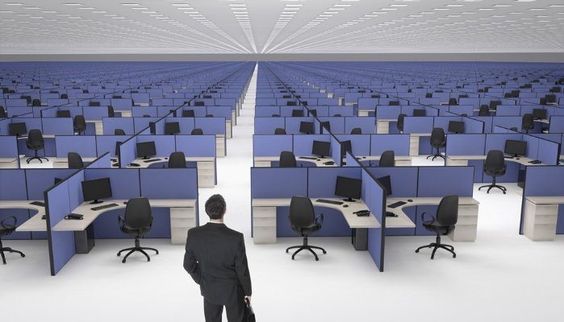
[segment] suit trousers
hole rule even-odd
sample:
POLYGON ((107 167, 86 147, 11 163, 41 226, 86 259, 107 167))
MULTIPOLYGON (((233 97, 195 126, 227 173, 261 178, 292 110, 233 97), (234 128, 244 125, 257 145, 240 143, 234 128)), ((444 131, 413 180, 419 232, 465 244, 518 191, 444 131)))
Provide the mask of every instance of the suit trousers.
MULTIPOLYGON (((238 298, 231 303, 225 305, 227 318, 228 322, 242 322, 244 318, 245 306, 244 302, 244 298, 238 298)), ((205 322, 222 322, 222 317, 223 309, 224 305, 210 302, 204 298, 204 306, 205 322)))

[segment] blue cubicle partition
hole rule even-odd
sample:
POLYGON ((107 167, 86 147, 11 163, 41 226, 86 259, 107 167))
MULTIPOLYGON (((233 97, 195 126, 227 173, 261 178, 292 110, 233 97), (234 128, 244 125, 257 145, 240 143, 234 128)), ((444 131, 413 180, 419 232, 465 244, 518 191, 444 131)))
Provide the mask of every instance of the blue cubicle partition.
POLYGON ((350 134, 353 128, 360 128, 363 134, 367 134, 376 133, 376 117, 345 117, 345 125, 344 134, 350 134))
MULTIPOLYGON (((127 168, 130 163, 134 161, 137 157, 136 156, 136 149, 137 137, 131 137, 121 143, 119 148, 119 152, 120 168, 127 168)), ((118 141, 120 140, 115 140, 118 141)))
POLYGON ((367 207, 376 218, 380 224, 380 228, 372 228, 368 229, 368 251, 380 272, 384 272, 385 230, 386 232, 385 214, 386 196, 383 188, 367 170, 363 168, 362 173, 362 193, 361 191, 362 199, 367 206, 367 207))
POLYGON ((332 134, 330 134, 330 139, 331 147, 330 145, 331 152, 331 156, 335 163, 335 165, 340 166, 342 165, 343 158, 342 157, 342 149, 341 142, 332 134))
POLYGON ((399 114, 402 114, 402 107, 400 106, 377 106, 375 111, 375 115, 377 119, 392 119, 396 120, 398 118, 399 114))
POLYGON ((0 136, 0 158, 12 158, 17 159, 18 157, 18 151, 17 138, 14 136, 0 136))
POLYGON ((73 120, 70 118, 42 118, 42 130, 43 134, 66 135, 74 135, 73 120))
POLYGON ((414 117, 406 116, 404 119, 404 133, 431 133, 433 128, 434 118, 432 117, 414 117))
POLYGON ((116 142, 123 142, 129 139, 131 136, 121 136, 107 135, 102 136, 96 136, 96 145, 97 155, 100 156, 105 153, 109 152, 111 156, 115 156, 115 146, 116 142))
POLYGON ((7 118, 3 119, 0 119, 0 136, 5 136, 9 135, 9 124, 11 123, 11 119, 7 118))
POLYGON ((166 117, 164 121, 166 125, 166 123, 178 122, 179 124, 180 130, 180 134, 190 134, 191 132, 194 128, 194 118, 180 117, 166 117))
POLYGON ((520 116, 497 116, 492 118, 492 132, 495 128, 495 126, 499 126, 504 127, 509 129, 514 127, 518 129, 519 130, 521 129, 522 121, 522 117, 520 116))
POLYGON ((134 108, 133 108, 131 112, 132 112, 132 117, 135 118, 158 118, 157 107, 152 106, 140 107, 142 106, 138 106, 134 108))
POLYGON ((410 138, 409 134, 376 134, 370 136, 370 155, 377 156, 381 155, 383 151, 389 150, 393 150, 395 153, 395 155, 402 156, 408 156, 409 154, 410 138))
POLYGON ((95 107, 88 107, 83 109, 83 114, 86 120, 101 120, 104 118, 108 117, 108 107, 106 106, 99 106, 95 107))
MULTIPOLYGON (((28 132, 32 129, 37 129, 42 130, 42 119, 40 118, 18 117, 17 117, 9 119, 12 121, 9 123, 25 123, 28 132)), ((46 134, 48 133, 44 133, 42 134, 46 134)))
MULTIPOLYGON (((447 157, 454 156, 483 156, 487 154, 486 147, 486 137, 491 134, 449 134, 447 137, 445 154, 446 153, 447 157)), ((475 174, 474 182, 483 182, 483 166, 484 160, 469 160, 467 165, 475 167, 474 176, 475 174)))
POLYGON ((549 133, 564 133, 564 115, 562 116, 560 116, 554 115, 550 117, 549 133))
POLYGON ((180 151, 184 153, 186 157, 216 157, 216 140, 214 135, 175 135, 175 151, 180 151))
POLYGON ((70 135, 66 136, 64 135, 62 136, 56 136, 55 141, 56 156, 60 158, 66 158, 69 152, 75 152, 81 155, 82 158, 89 157, 97 157, 97 149, 96 136, 80 136, 70 135))
POLYGON ((293 135, 293 149, 295 156, 308 156, 312 155, 312 151, 313 141, 317 141, 330 142, 331 140, 329 134, 318 134, 314 135, 293 135))
POLYGON ((131 135, 135 134, 134 119, 129 117, 130 118, 102 118, 103 128, 103 135, 114 135, 114 129, 120 129, 124 130, 126 134, 131 135))
POLYGON ((352 153, 357 156, 366 156, 370 155, 370 151, 371 145, 370 146, 371 135, 367 134, 368 135, 336 135, 337 139, 341 142, 349 140, 351 141, 352 153))
POLYGON ((151 142, 151 141, 155 143, 156 151, 156 157, 168 157, 171 153, 176 151, 175 141, 175 137, 172 135, 139 135, 134 137, 136 140, 136 144, 144 142, 151 142))
POLYGON ((93 161, 89 164, 87 166, 88 169, 96 169, 111 168, 112 163, 111 158, 112 160, 112 154, 108 152, 107 152, 102 155, 93 161))
MULTIPOLYGON (((526 173, 525 184, 523 190, 523 194, 521 212, 521 217, 519 233, 523 235, 523 231, 525 202, 526 197, 535 196, 564 196, 564 171, 564 167, 560 166, 537 166, 533 167, 528 167, 526 173)), ((564 206, 559 205, 558 210, 558 214, 556 226, 556 234, 564 234, 564 206)))
POLYGON ((148 128, 150 123, 152 122, 156 122, 161 118, 153 117, 134 117, 133 119, 134 123, 134 127, 135 133, 139 133, 144 130, 148 128))
MULTIPOLYGON (((274 134, 274 129, 279 128, 286 129, 285 122, 285 118, 279 117, 274 118, 266 117, 255 117, 254 122, 254 134, 274 134)), ((287 133, 290 134, 292 133, 287 133)))
MULTIPOLYGON (((285 118, 285 123, 286 133, 289 134, 300 134, 299 127, 300 129, 300 123, 303 122, 311 122, 316 123, 316 121, 314 117, 289 117, 285 118)), ((271 128, 269 133, 267 134, 271 134, 274 132, 274 128, 271 128)), ((316 127, 316 133, 319 133, 319 129, 320 128, 316 127)))
POLYGON ((195 124, 195 128, 201 128, 205 134, 209 134, 224 135, 226 134, 226 122, 225 118, 219 117, 208 118, 204 117, 205 118, 194 118, 195 124))
POLYGON ((293 151, 293 135, 258 135, 256 133, 253 137, 253 157, 266 156, 277 156, 283 151, 293 151))
MULTIPOLYGON (((26 175, 25 170, 17 169, 0 169, 0 200, 28 200, 28 196, 26 184, 26 175)), ((28 210, 20 209, 0 209, 0 220, 10 216, 16 217, 18 225, 30 218, 30 214, 28 210)), ((8 239, 30 239, 32 234, 21 232, 16 232, 8 236, 2 237, 8 239)))
MULTIPOLYGON (((345 119, 342 117, 318 117, 319 122, 329 122, 330 126, 330 132, 334 134, 345 134, 345 119)), ((317 122, 315 122, 316 133, 321 133, 321 123, 317 122)), ((328 133, 328 132, 324 127, 323 132, 324 134, 328 133)))
MULTIPOLYGON (((484 121, 471 118, 467 117, 463 117, 462 120, 464 122, 465 128, 465 133, 485 133, 485 131, 486 125, 484 121)), ((470 115, 472 114, 467 114, 470 115)))

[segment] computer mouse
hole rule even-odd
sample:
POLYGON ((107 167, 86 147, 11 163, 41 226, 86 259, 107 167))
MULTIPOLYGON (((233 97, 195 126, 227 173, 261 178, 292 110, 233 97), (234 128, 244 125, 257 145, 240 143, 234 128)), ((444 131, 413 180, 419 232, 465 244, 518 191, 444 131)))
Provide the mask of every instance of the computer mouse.
POLYGON ((518 157, 514 158, 517 160, 520 160, 520 158, 518 157))
POLYGON ((413 202, 413 200, 411 199, 407 199, 408 202, 413 202))
POLYGON ((138 167, 141 166, 137 163, 131 163, 129 165, 134 167, 138 167))
POLYGON ((344 209, 345 208, 350 207, 346 204, 343 204, 344 209))

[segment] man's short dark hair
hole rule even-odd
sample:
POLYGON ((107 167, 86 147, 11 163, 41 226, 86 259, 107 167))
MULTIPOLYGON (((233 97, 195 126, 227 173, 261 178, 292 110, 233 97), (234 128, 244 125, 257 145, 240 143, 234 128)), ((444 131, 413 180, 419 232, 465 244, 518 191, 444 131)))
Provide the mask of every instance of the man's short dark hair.
POLYGON ((205 210, 208 215, 211 219, 215 220, 223 218, 224 215, 226 210, 226 203, 223 197, 219 194, 214 194, 216 195, 213 195, 206 201, 205 206, 205 210))

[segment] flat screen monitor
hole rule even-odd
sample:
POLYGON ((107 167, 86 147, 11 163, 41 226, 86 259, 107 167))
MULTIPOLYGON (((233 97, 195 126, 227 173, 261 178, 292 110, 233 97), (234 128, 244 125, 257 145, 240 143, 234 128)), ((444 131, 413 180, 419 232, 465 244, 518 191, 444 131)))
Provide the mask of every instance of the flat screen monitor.
POLYGON ((148 141, 150 142, 145 142, 137 143, 136 145, 137 153, 137 157, 147 159, 156 155, 156 149, 155 142, 153 141, 148 141))
POLYGON ((308 111, 308 115, 311 116, 316 117, 317 115, 317 110, 313 109, 311 109, 308 111))
POLYGON ((547 111, 544 109, 533 109, 532 113, 534 118, 534 119, 541 120, 547 119, 547 111))
POLYGON ((182 117, 195 117, 195 113, 194 110, 183 110, 182 113, 182 117))
POLYGON ((414 109, 413 112, 413 116, 418 117, 426 116, 426 110, 424 109, 414 109))
POLYGON ((166 122, 165 124, 164 131, 166 135, 175 135, 180 133, 180 127, 179 122, 166 122))
POLYGON ((305 134, 313 134, 314 132, 314 124, 313 122, 303 121, 301 122, 300 123, 299 132, 305 134))
POLYGON ((56 117, 61 118, 70 118, 71 116, 71 112, 68 110, 58 110, 56 113, 56 117))
POLYGON ((449 121, 448 128, 448 132, 453 133, 458 133, 456 134, 464 133, 465 129, 465 125, 464 122, 460 121, 449 121))
POLYGON ((84 201, 92 201, 89 203, 93 204, 97 203, 101 203, 100 199, 111 198, 112 194, 110 178, 106 177, 104 178, 96 179, 92 180, 82 181, 82 187, 83 197, 84 201))
POLYGON ((392 178, 388 175, 378 178, 377 179, 377 180, 383 188, 385 191, 386 196, 388 196, 392 194, 391 179, 392 178))
POLYGON ((320 128, 325 131, 330 132, 331 130, 331 123, 328 121, 324 121, 320 123, 320 128))
POLYGON ((26 123, 22 122, 17 122, 19 123, 10 123, 9 126, 9 135, 14 136, 21 136, 27 134, 27 130, 26 123))
POLYGON ((352 153, 352 141, 350 140, 346 140, 341 142, 341 158, 345 158, 346 157, 346 153, 348 152, 352 153))
POLYGON ((354 201, 354 199, 360 199, 361 197, 362 184, 362 180, 348 177, 337 176, 335 188, 335 195, 346 198, 345 201, 354 201))
POLYGON ((312 146, 312 154, 316 156, 323 157, 329 156, 330 154, 331 142, 317 141, 314 140, 312 146))
POLYGON ((506 140, 505 144, 504 153, 508 155, 516 157, 519 156, 524 156, 526 153, 527 147, 527 143, 526 141, 514 140, 506 140))
POLYGON ((304 111, 302 110, 294 109, 296 110, 292 110, 292 117, 303 117, 304 115, 304 111))

